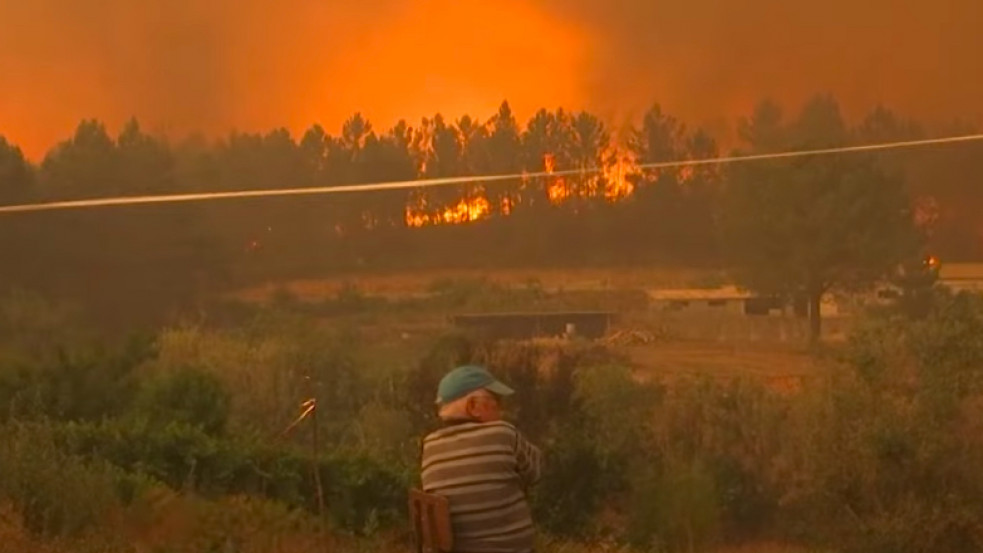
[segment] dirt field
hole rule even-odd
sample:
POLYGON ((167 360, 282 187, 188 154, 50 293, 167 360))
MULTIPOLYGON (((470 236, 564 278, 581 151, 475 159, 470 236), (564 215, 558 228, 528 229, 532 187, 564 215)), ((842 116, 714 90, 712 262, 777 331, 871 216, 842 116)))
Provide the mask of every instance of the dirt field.
MULTIPOLYGON (((661 380, 696 375, 725 378, 748 376, 761 379, 777 389, 792 391, 801 388, 803 381, 823 370, 803 346, 803 340, 789 332, 779 332, 769 327, 782 322, 770 320, 750 321, 739 316, 723 321, 667 320, 639 312, 621 322, 624 328, 658 333, 668 324, 671 335, 650 343, 617 346, 618 350, 626 354, 640 378, 661 380), (685 332, 695 325, 707 331, 702 333, 685 332)), ((418 296, 426 293, 433 283, 442 279, 485 279, 508 286, 524 286, 533 281, 546 290, 614 290, 712 286, 720 285, 720 276, 707 271, 666 269, 609 268, 605 269, 565 269, 547 270, 525 269, 486 271, 428 271, 354 276, 270 284, 236 292, 233 296, 240 300, 261 302, 270 299, 277 290, 287 288, 298 300, 314 302, 335 296, 343 286, 355 284, 362 294, 393 299, 418 296)), ((367 320, 348 321, 362 328, 378 345, 378 356, 388 362, 411 359, 425 351, 430 339, 449 328, 446 318, 436 313, 403 313, 395 318, 390 314, 372 316, 367 320)))
POLYGON ((668 381, 675 378, 691 376, 707 376, 728 379, 736 377, 746 377, 759 378, 777 390, 793 392, 801 388, 804 382, 822 371, 822 365, 806 351, 780 346, 724 344, 701 342, 671 342, 620 348, 628 357, 640 379, 668 381))

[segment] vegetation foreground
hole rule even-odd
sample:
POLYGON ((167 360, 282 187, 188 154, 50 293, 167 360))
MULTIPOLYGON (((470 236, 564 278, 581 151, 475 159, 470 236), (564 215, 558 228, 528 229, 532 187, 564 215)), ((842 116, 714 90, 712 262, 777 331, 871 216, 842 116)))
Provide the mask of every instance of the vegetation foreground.
POLYGON ((184 325, 110 344, 94 341, 63 311, 34 297, 10 296, 3 303, 0 360, 0 551, 239 552, 410 550, 404 495, 415 480, 419 439, 433 423, 432 402, 436 382, 446 369, 465 360, 487 363, 519 390, 510 414, 547 453, 547 471, 533 499, 545 551, 845 551, 884 552, 977 551, 983 546, 983 394, 983 299, 938 292, 929 313, 918 319, 890 310, 870 314, 857 324, 845 345, 818 351, 825 374, 794 394, 776 392, 753 377, 638 379, 625 358, 594 343, 483 343, 465 336, 443 335, 418 356, 380 356, 376 343, 352 328, 280 306, 266 307, 234 325, 184 325), (313 418, 285 430, 309 397, 317 400, 318 451, 312 448, 313 418))

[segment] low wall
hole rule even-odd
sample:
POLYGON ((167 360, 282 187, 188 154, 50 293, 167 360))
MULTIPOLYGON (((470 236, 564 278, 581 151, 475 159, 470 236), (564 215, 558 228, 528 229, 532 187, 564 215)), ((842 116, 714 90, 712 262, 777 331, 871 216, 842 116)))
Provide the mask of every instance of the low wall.
MULTIPOLYGON (((752 316, 730 313, 718 313, 700 312, 698 313, 654 313, 642 315, 635 315, 624 321, 625 327, 645 329, 661 339, 671 339, 728 342, 803 343, 809 341, 809 319, 790 316, 752 316)), ((850 326, 851 318, 845 316, 824 318, 822 322, 822 335, 824 339, 834 341, 843 339, 850 326)))

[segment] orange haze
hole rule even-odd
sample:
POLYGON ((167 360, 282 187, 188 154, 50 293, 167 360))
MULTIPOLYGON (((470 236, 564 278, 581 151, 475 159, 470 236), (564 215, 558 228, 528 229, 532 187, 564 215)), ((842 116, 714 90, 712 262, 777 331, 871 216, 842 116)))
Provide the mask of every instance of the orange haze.
POLYGON ((820 90, 835 93, 851 115, 880 101, 916 117, 939 119, 962 117, 975 120, 983 114, 983 1, 977 0, 827 0, 807 3, 776 0, 311 0, 3 0, 0 7, 0 132, 34 159, 71 132, 81 118, 101 118, 114 132, 132 115, 152 131, 178 136, 198 129, 214 136, 231 130, 262 131, 286 124, 296 135, 316 121, 335 133, 343 119, 358 109, 383 129, 402 116, 413 122, 438 110, 453 119, 467 112, 482 118, 488 117, 502 99, 509 99, 522 119, 539 107, 589 108, 617 126, 657 101, 686 121, 725 134, 732 120, 765 95, 792 103, 820 90))

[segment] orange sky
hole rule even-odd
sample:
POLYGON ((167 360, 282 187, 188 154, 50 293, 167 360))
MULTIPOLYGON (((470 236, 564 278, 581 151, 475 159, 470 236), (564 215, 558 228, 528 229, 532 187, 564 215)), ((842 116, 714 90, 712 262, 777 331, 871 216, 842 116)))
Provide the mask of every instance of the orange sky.
POLYGON ((358 109, 383 128, 402 116, 413 121, 438 111, 455 118, 466 112, 485 118, 507 97, 523 118, 539 107, 590 108, 617 125, 657 100, 686 121, 724 131, 735 116, 746 113, 756 99, 768 95, 793 103, 819 90, 834 92, 852 113, 881 101, 918 117, 938 119, 962 116, 978 121, 983 112, 983 6, 979 0, 826 0, 811 7, 785 0, 563 0, 99 0, 3 0, 0 11, 0 132, 37 160, 55 142, 68 136, 83 116, 102 119, 114 132, 133 114, 149 129, 178 136, 197 129, 216 135, 235 128, 254 132, 285 124, 297 133, 316 121, 335 133, 343 119, 358 109))

